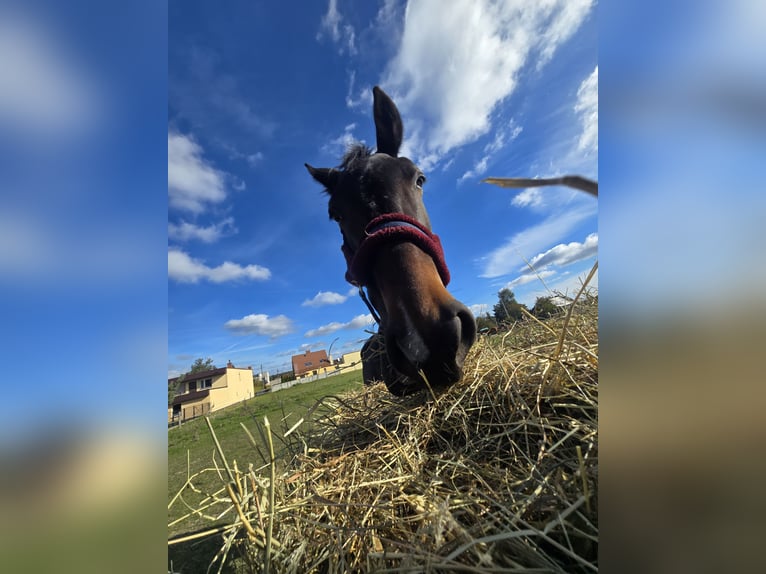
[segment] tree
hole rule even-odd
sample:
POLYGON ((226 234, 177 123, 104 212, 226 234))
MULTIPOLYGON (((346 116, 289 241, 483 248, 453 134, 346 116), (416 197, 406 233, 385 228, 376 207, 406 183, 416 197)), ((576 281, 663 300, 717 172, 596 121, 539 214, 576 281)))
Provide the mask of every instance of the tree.
POLYGON ((208 357, 207 359, 197 358, 192 365, 190 370, 188 374, 194 374, 192 373, 202 372, 210 370, 214 370, 216 368, 211 358, 208 357))
POLYGON ((168 383, 168 405, 171 405, 176 394, 179 386, 181 382, 177 379, 174 381, 168 383))
POLYGON ((494 305, 493 310, 494 317, 498 324, 520 320, 523 316, 523 312, 524 306, 516 301, 514 293, 509 288, 503 288, 498 293, 498 303, 494 305))
POLYGON ((535 316, 539 318, 547 318, 555 315, 558 311, 558 307, 553 302, 550 296, 537 298, 531 312, 535 316))
POLYGON ((168 405, 171 405, 186 375, 187 374, 183 374, 168 383, 168 405))
POLYGON ((208 357, 207 359, 197 358, 192 365, 189 371, 168 384, 168 404, 171 404, 175 396, 180 385, 186 376, 192 374, 212 370, 216 368, 211 358, 208 357))
POLYGON ((489 330, 497 328, 497 323, 493 317, 488 313, 486 313, 483 315, 476 317, 477 329, 478 332, 482 332, 483 329, 487 329, 489 330))

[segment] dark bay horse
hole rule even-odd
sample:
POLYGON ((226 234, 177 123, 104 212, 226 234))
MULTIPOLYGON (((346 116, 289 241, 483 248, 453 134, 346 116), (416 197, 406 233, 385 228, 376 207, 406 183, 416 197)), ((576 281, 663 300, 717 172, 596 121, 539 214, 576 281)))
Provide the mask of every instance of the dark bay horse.
POLYGON ((469 309, 450 295, 446 288, 450 278, 439 238, 433 233, 423 200, 424 174, 410 159, 398 156, 403 136, 403 124, 398 110, 388 95, 376 86, 373 90, 377 148, 375 152, 361 144, 355 144, 347 151, 339 168, 315 168, 306 164, 308 171, 324 188, 329 197, 329 216, 339 225, 343 239, 342 250, 347 262, 346 280, 359 288, 374 317, 379 314, 379 331, 363 346, 362 355, 365 382, 384 381, 392 394, 406 395, 430 386, 434 390, 446 388, 461 379, 463 362, 476 337, 476 323, 469 309), (364 286, 369 294, 369 301, 364 297, 364 286))

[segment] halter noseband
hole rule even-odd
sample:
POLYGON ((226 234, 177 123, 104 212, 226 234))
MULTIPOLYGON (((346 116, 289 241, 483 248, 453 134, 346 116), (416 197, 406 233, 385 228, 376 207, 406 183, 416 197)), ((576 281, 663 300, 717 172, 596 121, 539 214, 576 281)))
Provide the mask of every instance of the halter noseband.
POLYGON ((395 242, 407 242, 412 243, 429 255, 432 259, 443 283, 446 287, 450 280, 450 274, 445 261, 443 250, 439 237, 430 231, 421 223, 415 219, 402 213, 386 213, 375 218, 365 227, 365 238, 355 252, 344 243, 342 249, 347 262, 346 281, 360 288, 360 295, 372 313, 377 322, 380 322, 373 307, 367 299, 362 288, 369 283, 375 256, 379 248, 385 244, 395 242))

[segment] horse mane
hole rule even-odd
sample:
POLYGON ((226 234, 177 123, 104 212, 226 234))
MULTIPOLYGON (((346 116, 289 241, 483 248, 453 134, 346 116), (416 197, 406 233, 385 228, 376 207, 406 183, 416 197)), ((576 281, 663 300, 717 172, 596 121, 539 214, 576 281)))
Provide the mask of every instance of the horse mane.
POLYGON ((357 163, 361 162, 373 155, 373 150, 360 142, 354 142, 349 145, 343 157, 339 168, 345 171, 353 169, 355 168, 357 163))

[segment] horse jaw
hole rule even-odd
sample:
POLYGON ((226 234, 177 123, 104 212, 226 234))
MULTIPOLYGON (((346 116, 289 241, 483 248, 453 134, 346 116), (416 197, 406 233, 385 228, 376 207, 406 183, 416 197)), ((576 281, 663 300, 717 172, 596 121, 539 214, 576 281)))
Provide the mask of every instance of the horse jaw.
POLYGON ((388 357, 397 371, 419 381, 422 371, 431 387, 446 387, 460 380, 465 357, 476 338, 476 327, 474 317, 469 310, 446 290, 431 258, 412 244, 402 243, 380 251, 374 273, 376 285, 383 303, 385 317, 383 329, 388 357))

